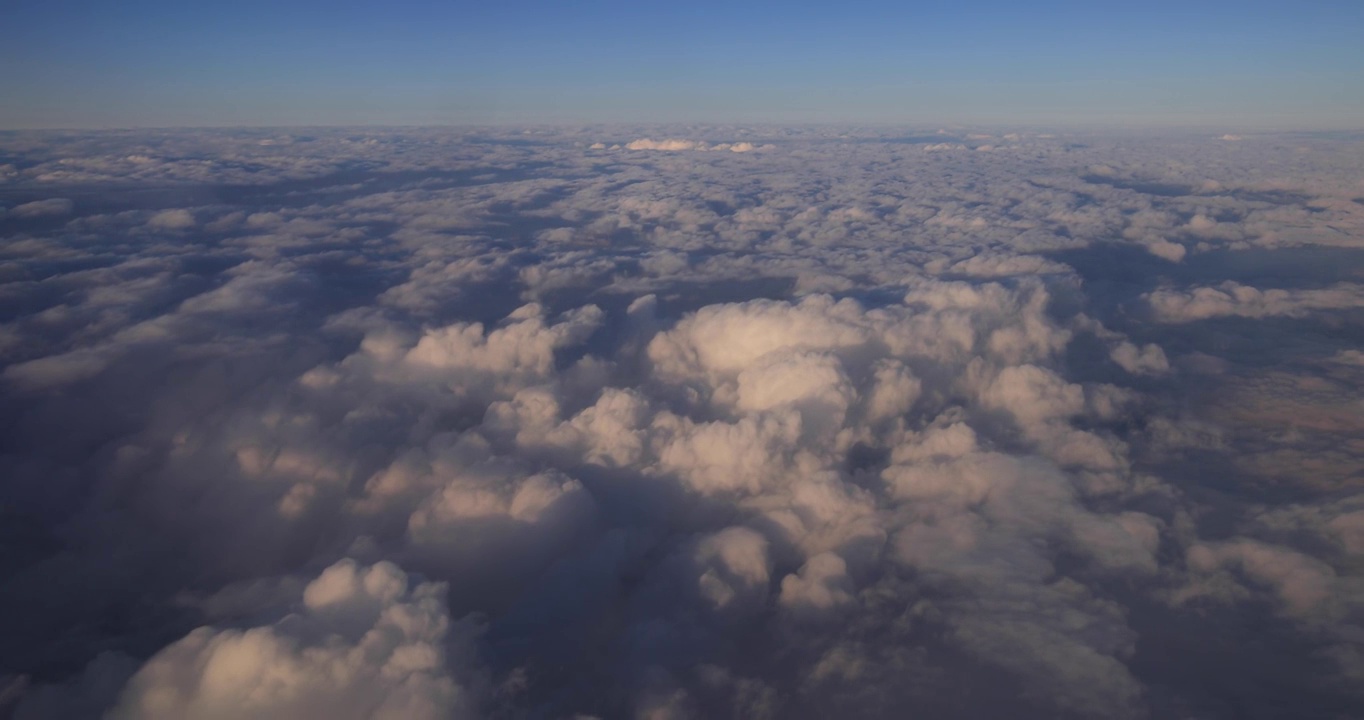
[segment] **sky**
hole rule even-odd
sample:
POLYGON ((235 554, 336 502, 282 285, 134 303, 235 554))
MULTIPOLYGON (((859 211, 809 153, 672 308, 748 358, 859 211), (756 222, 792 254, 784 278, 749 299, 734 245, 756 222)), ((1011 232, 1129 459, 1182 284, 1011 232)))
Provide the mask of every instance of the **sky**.
POLYGON ((397 124, 672 122, 1031 123, 1358 127, 1364 122, 1364 5, 1351 0, 1100 3, 1084 2, 744 2, 445 2, 414 0, 380 3, 248 0, 244 2, 10 0, 0 13, 0 128, 397 124))
POLYGON ((1364 717, 1364 3, 1334 2, 687 3, 184 2, 0 1, 0 720, 900 719, 1122 720, 1364 717))

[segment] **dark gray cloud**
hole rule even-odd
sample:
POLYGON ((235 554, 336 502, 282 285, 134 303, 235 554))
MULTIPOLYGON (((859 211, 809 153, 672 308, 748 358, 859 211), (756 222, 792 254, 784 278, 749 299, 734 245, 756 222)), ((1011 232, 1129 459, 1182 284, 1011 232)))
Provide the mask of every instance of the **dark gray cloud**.
POLYGON ((1241 138, 931 130, 908 135, 851 129, 577 128, 10 134, 2 139, 0 246, 0 711, 16 718, 761 717, 1326 717, 1359 715, 1364 664, 1364 422, 1364 292, 1364 145, 1339 138, 1268 134, 1241 138))

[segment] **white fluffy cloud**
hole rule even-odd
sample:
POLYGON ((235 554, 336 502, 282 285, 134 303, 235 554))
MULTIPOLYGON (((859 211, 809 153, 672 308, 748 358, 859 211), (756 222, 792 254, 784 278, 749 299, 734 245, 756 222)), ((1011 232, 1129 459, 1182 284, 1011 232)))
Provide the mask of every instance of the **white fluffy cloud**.
POLYGON ((74 202, 65 198, 52 198, 52 199, 33 201, 17 205, 4 212, 12 217, 27 218, 68 215, 74 210, 74 202))
POLYGON ((1145 298, 1156 318, 1163 322, 1188 322, 1223 316, 1258 318, 1274 316, 1302 316, 1315 310, 1350 309, 1364 307, 1364 286, 1351 283, 1340 283, 1328 288, 1309 290, 1261 289, 1229 281, 1216 287, 1200 287, 1185 291, 1163 289, 1147 294, 1145 298))
POLYGON ((196 221, 193 213, 185 209, 166 210, 155 214, 148 221, 148 226, 157 230, 182 231, 194 227, 196 221))
MULTIPOLYGON (((348 559, 326 569, 304 589, 301 607, 274 624, 244 629, 199 628, 157 653, 132 677, 110 717, 132 719, 187 718, 327 718, 383 719, 414 718, 438 720, 476 716, 472 687, 454 676, 446 646, 451 629, 438 584, 411 584, 407 575, 389 562, 363 567, 348 559)), ((456 643, 469 643, 469 637, 458 637, 456 643)))
POLYGON ((1169 371, 1169 362, 1161 346, 1150 344, 1140 347, 1128 341, 1123 341, 1110 352, 1111 359, 1127 371, 1136 374, 1159 374, 1169 371))
POLYGON ((720 143, 712 144, 701 141, 671 138, 673 139, 654 140, 649 138, 642 138, 630 142, 625 145, 626 150, 648 150, 677 152, 678 151, 726 151, 738 153, 750 152, 761 148, 749 142, 720 143))

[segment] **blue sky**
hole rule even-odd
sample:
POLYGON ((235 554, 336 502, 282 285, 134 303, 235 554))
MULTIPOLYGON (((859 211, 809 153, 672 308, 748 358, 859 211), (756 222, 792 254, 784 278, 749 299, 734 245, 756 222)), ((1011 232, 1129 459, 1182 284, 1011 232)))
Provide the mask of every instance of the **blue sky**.
POLYGON ((8 0, 0 11, 0 128, 296 124, 425 124, 515 122, 902 122, 1195 124, 1364 127, 1364 1, 1348 0, 1293 2, 1001 2, 658 2, 328 2, 296 0, 226 2, 49 0, 8 0))

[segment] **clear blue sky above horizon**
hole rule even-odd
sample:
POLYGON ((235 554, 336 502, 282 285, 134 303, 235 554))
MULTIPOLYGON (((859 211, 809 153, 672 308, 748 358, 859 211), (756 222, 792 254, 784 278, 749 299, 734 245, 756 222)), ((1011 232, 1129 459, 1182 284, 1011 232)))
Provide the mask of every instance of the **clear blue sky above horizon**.
POLYGON ((1364 0, 1126 2, 1016 1, 803 3, 799 2, 502 2, 251 0, 230 3, 157 0, 10 0, 0 5, 0 128, 75 127, 606 122, 1104 123, 1306 127, 1364 127, 1364 0))

